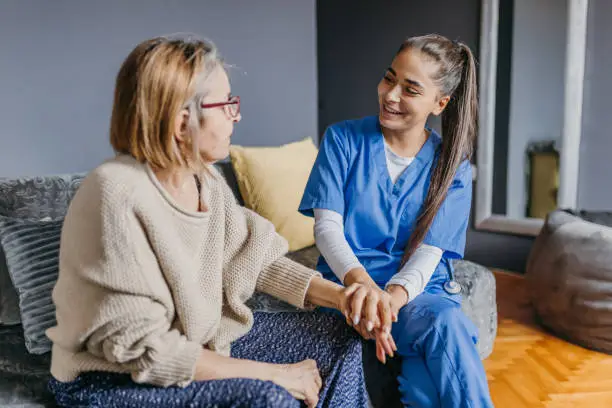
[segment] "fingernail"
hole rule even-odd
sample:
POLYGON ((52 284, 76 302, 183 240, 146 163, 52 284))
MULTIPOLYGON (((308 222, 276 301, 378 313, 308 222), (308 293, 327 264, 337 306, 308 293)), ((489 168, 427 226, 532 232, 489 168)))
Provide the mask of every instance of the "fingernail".
POLYGON ((371 332, 373 328, 374 325, 373 324, 371 321, 368 321, 367 324, 367 328, 368 332, 371 332))
POLYGON ((388 327, 385 327, 385 332, 388 336, 389 335, 391 331, 390 327, 386 326, 388 327))
POLYGON ((360 317, 358 316, 354 316, 353 319, 354 325, 358 325, 360 320, 360 317))

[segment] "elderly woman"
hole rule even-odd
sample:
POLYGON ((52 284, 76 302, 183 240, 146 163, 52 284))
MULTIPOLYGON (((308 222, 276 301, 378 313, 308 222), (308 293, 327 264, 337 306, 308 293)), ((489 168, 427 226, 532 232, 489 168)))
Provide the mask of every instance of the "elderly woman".
POLYGON ((240 121, 240 98, 231 95, 229 80, 222 61, 213 45, 203 40, 158 38, 140 43, 125 60, 117 76, 110 130, 111 143, 117 155, 90 172, 72 201, 62 231, 59 278, 53 293, 58 324, 47 332, 53 344, 50 388, 60 406, 130 407, 237 406, 295 406, 303 399, 308 406, 362 406, 366 404, 359 339, 330 313, 254 314, 245 303, 258 290, 303 309, 318 305, 339 310, 347 317, 358 315, 375 323, 377 336, 388 339, 386 352, 392 354, 394 345, 387 335, 391 324, 390 304, 365 285, 356 284, 346 288, 321 278, 318 273, 284 257, 288 245, 268 221, 237 204, 228 186, 211 164, 227 156, 234 123, 240 121))

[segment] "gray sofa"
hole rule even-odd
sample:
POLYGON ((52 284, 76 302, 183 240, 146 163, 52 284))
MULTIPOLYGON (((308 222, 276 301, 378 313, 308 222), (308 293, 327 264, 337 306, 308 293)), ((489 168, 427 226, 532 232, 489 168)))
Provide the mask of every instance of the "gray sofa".
MULTIPOLYGON (((24 331, 21 324, 4 324, 0 323, 0 407, 53 407, 54 403, 46 389, 46 384, 49 378, 50 353, 30 354, 24 344, 24 331)), ((61 220, 73 195, 84 175, 80 174, 69 174, 18 179, 0 179, 0 216, 28 219, 42 219, 61 220)), ((455 265, 457 278, 463 289, 463 309, 479 329, 480 338, 478 349, 483 360, 491 353, 497 329, 497 317, 494 276, 488 269, 468 261, 458 261, 455 265)), ((371 399, 375 406, 387 407, 397 405, 399 401, 396 392, 395 374, 397 360, 384 367, 376 361, 372 347, 367 344, 364 348, 364 362, 371 399)), ((10 309, 18 309, 14 290, 11 286, 11 281, 7 276, 6 266, 2 267, 5 257, 0 247, 0 317, 10 309)), ((252 309, 262 312, 284 312, 293 310, 290 306, 264 295, 258 294, 249 302, 252 309)), ((318 250, 314 246, 287 255, 293 259, 313 268, 319 256, 318 250)), ((225 162, 217 165, 234 191, 238 201, 242 202, 230 163, 225 162)))

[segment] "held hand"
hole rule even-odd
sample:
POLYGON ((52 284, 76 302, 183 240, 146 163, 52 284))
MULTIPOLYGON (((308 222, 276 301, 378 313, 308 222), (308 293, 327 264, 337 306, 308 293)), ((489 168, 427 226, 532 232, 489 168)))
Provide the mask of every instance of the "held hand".
MULTIPOLYGON (((374 337, 376 341, 376 356, 384 365, 386 361, 386 355, 393 357, 393 351, 397 351, 397 347, 391 334, 389 332, 388 334, 380 330, 375 330, 374 337)), ((395 285, 390 285, 386 291, 390 296, 390 303, 391 315, 394 323, 398 321, 399 311, 408 302, 409 298, 407 291, 403 287, 395 285)))
POLYGON ((393 357, 393 353, 398 350, 390 333, 392 322, 397 321, 397 310, 393 311, 393 299, 391 294, 380 289, 363 268, 355 268, 347 273, 344 280, 345 285, 352 285, 359 282, 367 287, 354 292, 351 303, 351 313, 347 317, 347 323, 355 328, 355 329, 364 339, 376 339, 377 349, 377 357, 384 364, 386 360, 386 355, 393 357))
POLYGON ((352 294, 350 301, 350 313, 345 315, 347 318, 347 323, 355 328, 355 330, 366 340, 376 339, 376 351, 377 357, 383 364, 386 363, 386 355, 393 357, 397 348, 390 332, 392 321, 397 321, 392 315, 392 298, 390 294, 376 287, 360 285, 357 289, 353 284, 346 290, 352 294))
MULTIPOLYGON (((365 285, 360 285, 351 292, 351 297, 349 303, 349 313, 344 315, 351 321, 351 326, 358 326, 362 323, 367 332, 371 332, 375 329, 379 329, 388 334, 390 333, 392 321, 391 300, 391 295, 375 286, 365 285)), ((353 286, 359 284, 353 284, 348 288, 353 288, 353 286)))

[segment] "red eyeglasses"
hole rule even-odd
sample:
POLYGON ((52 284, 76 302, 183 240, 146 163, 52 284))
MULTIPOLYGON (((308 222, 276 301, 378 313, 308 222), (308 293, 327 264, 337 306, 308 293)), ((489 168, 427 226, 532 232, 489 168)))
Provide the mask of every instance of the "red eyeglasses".
POLYGON ((232 119, 236 118, 240 113, 240 96, 231 96, 228 101, 224 102, 213 103, 207 104, 201 104, 200 106, 204 109, 209 108, 222 107, 228 116, 232 119))

